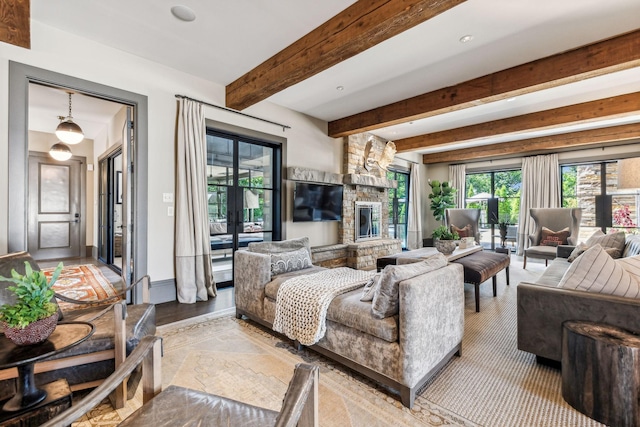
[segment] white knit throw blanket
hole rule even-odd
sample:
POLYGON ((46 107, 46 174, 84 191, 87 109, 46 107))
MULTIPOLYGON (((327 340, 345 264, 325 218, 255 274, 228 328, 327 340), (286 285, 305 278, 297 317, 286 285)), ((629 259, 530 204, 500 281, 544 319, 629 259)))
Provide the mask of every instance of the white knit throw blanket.
POLYGON ((312 345, 319 341, 325 335, 327 310, 334 297, 362 286, 374 275, 375 271, 356 270, 345 267, 325 270, 312 274, 293 277, 282 283, 278 290, 276 300, 276 310, 273 330, 284 334, 291 339, 297 340, 304 345, 312 345))

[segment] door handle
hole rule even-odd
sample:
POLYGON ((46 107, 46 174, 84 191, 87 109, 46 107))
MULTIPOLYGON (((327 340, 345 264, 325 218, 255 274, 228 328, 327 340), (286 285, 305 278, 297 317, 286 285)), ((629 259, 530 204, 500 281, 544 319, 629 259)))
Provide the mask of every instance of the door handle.
POLYGON ((75 213, 74 215, 75 219, 74 222, 77 223, 79 222, 80 215, 79 213, 75 213))

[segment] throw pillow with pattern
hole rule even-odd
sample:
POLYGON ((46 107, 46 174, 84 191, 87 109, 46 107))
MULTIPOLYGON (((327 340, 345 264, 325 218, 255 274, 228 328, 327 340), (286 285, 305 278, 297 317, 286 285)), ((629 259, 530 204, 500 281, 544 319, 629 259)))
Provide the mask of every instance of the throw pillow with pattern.
POLYGON ((578 244, 569 257, 567 261, 572 262, 585 251, 589 248, 597 244, 599 244, 612 258, 616 259, 621 257, 625 247, 625 232, 618 232, 607 234, 605 234, 600 230, 595 231, 585 243, 578 244))
POLYGON ((311 267, 312 263, 308 252, 306 248, 300 248, 300 249, 293 251, 271 254, 271 264, 270 262, 272 276, 289 272, 296 271, 311 267))
POLYGON ((472 233, 471 229, 471 225, 469 224, 462 228, 458 228, 458 227, 452 224, 451 227, 451 231, 456 233, 458 234, 460 238, 471 237, 471 233, 472 233))
POLYGON ((570 265, 557 287, 580 290, 591 292, 615 295, 623 297, 640 298, 640 284, 637 276, 630 273, 627 269, 638 268, 634 266, 617 262, 623 260, 615 260, 599 245, 595 245, 587 250, 570 265))
POLYGON ((541 233, 540 246, 552 246, 565 245, 567 244, 567 240, 570 236, 570 232, 568 227, 564 229, 557 231, 553 231, 546 227, 542 227, 541 233))

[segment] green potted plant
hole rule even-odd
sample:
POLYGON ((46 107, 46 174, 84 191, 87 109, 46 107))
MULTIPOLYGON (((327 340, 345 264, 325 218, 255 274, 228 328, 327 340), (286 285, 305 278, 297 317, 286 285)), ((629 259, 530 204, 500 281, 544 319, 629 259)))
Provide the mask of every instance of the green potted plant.
POLYGON ((43 272, 33 270, 29 262, 25 261, 25 274, 23 275, 13 269, 10 278, 0 276, 0 280, 14 283, 16 285, 6 288, 15 295, 15 301, 9 304, 5 304, 0 307, 0 320, 5 330, 5 335, 17 345, 28 345, 35 344, 45 341, 51 334, 57 325, 58 315, 58 306, 52 301, 54 294, 52 287, 58 278, 63 268, 62 262, 58 264, 49 282, 43 272))
POLYGON ((448 208, 455 208, 455 203, 454 198, 457 190, 449 184, 451 183, 445 181, 441 182, 437 180, 429 180, 429 184, 431 187, 432 192, 428 196, 431 201, 430 207, 433 212, 435 219, 439 221, 444 221, 445 215, 445 210, 448 208))
POLYGON ((432 234, 432 238, 434 239, 434 244, 437 250, 445 255, 449 255, 455 250, 456 246, 456 240, 459 240, 459 236, 458 233, 450 231, 448 227, 441 225, 434 230, 432 234))

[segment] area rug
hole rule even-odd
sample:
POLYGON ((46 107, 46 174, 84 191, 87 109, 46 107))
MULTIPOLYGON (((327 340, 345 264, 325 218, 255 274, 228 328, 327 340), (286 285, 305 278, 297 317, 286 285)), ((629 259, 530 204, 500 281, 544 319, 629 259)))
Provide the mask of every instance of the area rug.
MULTIPOLYGON (((602 425, 572 409, 561 397, 561 374, 559 370, 536 364, 534 355, 516 349, 516 302, 517 282, 535 280, 544 269, 544 264, 528 263, 527 271, 521 269, 522 262, 514 257, 511 267, 511 286, 506 286, 503 271, 498 276, 498 297, 492 298, 491 280, 481 286, 480 312, 476 314, 472 286, 465 284, 465 332, 461 357, 454 357, 421 391, 412 410, 403 407, 396 396, 385 388, 309 350, 295 351, 290 342, 251 322, 230 316, 216 317, 209 315, 157 328, 163 338, 164 354, 162 365, 163 386, 174 384, 221 395, 256 405, 278 410, 295 364, 301 362, 317 364, 320 368, 320 426, 439 426, 544 427, 568 426, 587 427, 602 425)), ((80 427, 116 425, 140 405, 140 393, 121 410, 113 411, 106 402, 75 425, 80 427)))
MULTIPOLYGON (((85 301, 100 300, 117 295, 117 291, 96 265, 89 264, 65 266, 53 287, 56 292, 69 298, 85 301)), ((69 309, 78 309, 77 305, 60 301, 58 302, 62 310, 69 309)), ((49 279, 56 267, 41 269, 49 279)))

